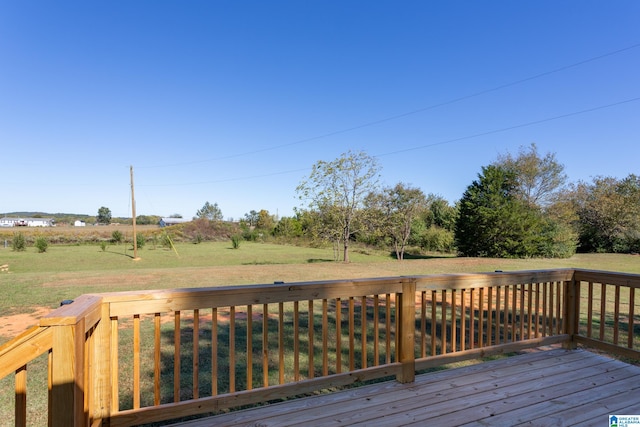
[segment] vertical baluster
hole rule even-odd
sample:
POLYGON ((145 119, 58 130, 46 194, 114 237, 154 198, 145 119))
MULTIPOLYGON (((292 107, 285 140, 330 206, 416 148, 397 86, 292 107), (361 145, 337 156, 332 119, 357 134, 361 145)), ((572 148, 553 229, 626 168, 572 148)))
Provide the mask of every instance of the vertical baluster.
POLYGON ((600 284, 601 289, 600 302, 600 315, 599 338, 600 340, 604 340, 604 334, 606 314, 606 285, 603 283, 600 284))
POLYGON ((593 326, 592 328, 593 316, 593 282, 589 281, 588 283, 587 302, 587 337, 591 339, 593 330, 592 332, 593 326))
POLYGON ((487 324, 486 345, 491 347, 492 343, 493 327, 493 322, 492 318, 493 314, 493 287, 488 287, 487 304, 487 324))
POLYGON ((279 352, 279 384, 284 384, 285 378, 284 373, 285 369, 284 354, 284 333, 285 335, 284 326, 284 303, 280 301, 279 306, 279 323, 278 330, 279 352))
POLYGON ((430 356, 435 356, 437 353, 436 342, 437 344, 437 323, 438 325, 437 316, 437 291, 433 290, 431 293, 431 352, 430 356))
POLYGON ((135 314, 133 318, 133 409, 140 409, 140 398, 141 394, 140 387, 140 314, 135 314))
POLYGON ((518 285, 514 285, 513 289, 512 314, 512 341, 515 342, 523 338, 523 332, 524 322, 523 318, 524 312, 523 302, 522 300, 524 297, 524 287, 523 283, 518 285), (520 306, 517 305, 520 300, 520 306), (517 336, 519 331, 519 337, 517 336))
POLYGON ((350 296, 348 304, 348 311, 349 335, 349 370, 351 371, 355 370, 355 339, 354 335, 355 331, 355 317, 354 298, 350 296))
POLYGON ((192 364, 192 379, 193 399, 199 399, 199 332, 200 334, 199 326, 200 318, 199 313, 199 309, 194 309, 193 318, 193 336, 192 349, 193 353, 192 364))
POLYGON ((476 292, 475 288, 471 288, 469 292, 469 348, 474 350, 476 341, 475 331, 475 318, 476 320, 475 312, 475 308, 476 304, 475 297, 476 292))
POLYGON ((627 334, 627 347, 631 349, 633 348, 634 330, 634 320, 635 312, 634 314, 635 302, 635 288, 629 286, 629 310, 627 334))
POLYGON ((451 291, 451 351, 456 353, 457 349, 457 292, 455 289, 451 291))
POLYGON ((342 369, 342 350, 341 346, 342 342, 342 321, 341 317, 342 313, 342 304, 340 298, 336 298, 335 303, 336 311, 335 315, 336 327, 336 373, 341 373, 342 369))
POLYGON ((387 364, 391 363, 391 307, 390 294, 386 294, 386 311, 385 315, 386 327, 386 362, 387 364))
POLYGON ((218 311, 216 307, 212 307, 212 313, 211 352, 212 363, 211 372, 211 392, 212 396, 216 396, 218 393, 218 366, 219 368, 218 359, 218 311))
POLYGON ((484 298, 484 294, 485 288, 479 288, 478 305, 478 345, 481 349, 484 345, 484 305, 485 307, 484 298))
POLYGON ((373 320, 374 324, 373 326, 374 348, 374 366, 379 366, 379 296, 374 294, 373 308, 374 312, 373 313, 374 318, 373 320))
POLYGON ((556 284, 556 316, 555 316, 557 320, 556 325, 556 335, 560 334, 562 330, 562 324, 564 320, 562 314, 562 302, 564 301, 562 282, 558 281, 556 284))
POLYGON ((328 320, 328 303, 327 299, 323 299, 322 302, 322 352, 323 358, 322 362, 323 370, 323 377, 328 375, 328 320))
POLYGON ((232 305, 229 309, 229 342, 228 346, 229 350, 229 392, 232 393, 236 391, 236 359, 235 344, 236 340, 235 335, 235 327, 236 307, 232 305))
POLYGON ((15 426, 26 427, 27 425, 27 365, 22 365, 15 373, 15 426))
POLYGON ((526 338, 531 340, 532 336, 533 323, 532 325, 533 317, 533 311, 532 313, 533 305, 533 292, 534 286, 531 282, 527 286, 527 333, 526 338))
POLYGON ((262 342, 262 352, 263 358, 262 362, 263 378, 263 387, 269 387, 269 351, 268 332, 269 324, 268 326, 269 315, 268 304, 263 304, 263 323, 262 327, 263 331, 262 342))
POLYGON ((253 327, 253 319, 252 306, 250 303, 247 307, 246 334, 246 390, 252 390, 253 374, 253 335, 252 331, 253 327))
POLYGON ((154 405, 156 406, 160 404, 161 396, 160 380, 161 371, 160 367, 161 361, 161 313, 155 313, 154 316, 154 405))
POLYGON ((549 282, 549 304, 548 308, 549 314, 548 312, 549 324, 549 334, 550 336, 554 335, 554 325, 556 320, 554 314, 553 315, 554 299, 554 289, 553 282, 549 282))
POLYGON ((509 304, 509 296, 510 286, 504 286, 504 309, 502 315, 502 342, 504 343, 508 342, 509 336, 510 315, 509 304))
POLYGON ((534 329, 535 338, 539 338, 540 336, 540 330, 539 326, 540 322, 540 295, 541 295, 540 291, 541 283, 536 283, 535 286, 535 327, 534 325, 535 331, 534 329))
POLYGON ((366 320, 367 312, 367 300, 365 295, 361 299, 361 368, 367 368, 367 318, 366 320))
MULTIPOLYGON (((119 381, 118 377, 119 367, 118 359, 119 349, 119 339, 118 318, 114 316, 111 320, 111 356, 110 354, 111 365, 110 369, 111 373, 111 381, 110 379, 111 387, 111 412, 114 413, 119 411, 119 381)), ((50 369, 52 367, 50 359, 49 364, 50 369)), ((49 375, 49 382, 51 379, 51 372, 49 375)), ((49 356, 52 357, 51 351, 49 356)), ((48 390, 52 390, 50 386, 48 390)), ((48 402, 52 402, 50 398, 48 402)), ((49 408, 49 414, 51 411, 49 408)))
POLYGON ((181 320, 180 322, 181 315, 180 311, 175 311, 174 314, 174 402, 180 402, 180 380, 180 361, 181 329, 180 331, 181 324, 181 320))
POLYGON ((293 318, 294 326, 294 372, 294 381, 300 381, 299 356, 299 302, 295 300, 294 305, 294 320, 293 318))
POLYGON ((308 303, 308 378, 313 378, 315 373, 314 366, 314 354, 315 350, 314 341, 314 304, 313 300, 309 300, 308 303))
POLYGON ((614 302, 614 319, 613 342, 614 345, 618 345, 619 335, 619 325, 620 303, 620 286, 616 284, 614 290, 615 299, 614 302))
POLYGON ((426 357, 426 291, 421 291, 421 303, 420 315, 421 317, 420 322, 421 328, 420 326, 421 334, 420 343, 421 353, 421 357, 424 358, 426 357))
POLYGON ((461 314, 460 319, 460 350, 463 351, 466 349, 466 329, 467 331, 466 322, 466 292, 463 288, 460 293, 460 310, 461 314))
POLYGON ((442 290, 441 293, 442 297, 441 306, 441 330, 442 350, 442 354, 447 354, 447 316, 446 314, 447 294, 446 290, 442 290))
POLYGON ((501 308, 501 290, 500 286, 496 286, 496 296, 495 319, 495 333, 494 344, 500 344, 501 340, 500 338, 501 332, 501 319, 502 315, 501 308))

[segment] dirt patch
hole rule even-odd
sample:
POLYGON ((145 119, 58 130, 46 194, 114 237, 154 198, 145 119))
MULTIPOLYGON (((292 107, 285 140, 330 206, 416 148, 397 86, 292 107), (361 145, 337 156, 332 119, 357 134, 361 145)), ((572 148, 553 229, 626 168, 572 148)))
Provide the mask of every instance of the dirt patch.
POLYGON ((23 313, 0 317, 0 336, 12 338, 16 336, 30 327, 38 324, 39 319, 54 310, 48 307, 34 307, 30 313, 23 313))

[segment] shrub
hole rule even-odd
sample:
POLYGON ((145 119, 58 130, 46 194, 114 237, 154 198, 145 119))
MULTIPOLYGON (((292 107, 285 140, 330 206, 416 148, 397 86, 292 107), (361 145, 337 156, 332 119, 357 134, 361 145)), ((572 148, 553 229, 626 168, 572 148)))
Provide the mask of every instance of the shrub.
POLYGON ((21 232, 16 232, 18 233, 14 233, 12 241, 12 249, 15 251, 25 251, 26 249, 26 240, 24 236, 21 232))
POLYGON ((143 248, 146 243, 146 239, 144 235, 142 234, 137 234, 136 236, 136 240, 137 248, 143 248))
POLYGON ((237 234, 231 236, 231 240, 233 249, 239 249, 242 238, 242 236, 237 234))
POLYGON ((100 247, 103 252, 105 252, 107 247, 108 247, 108 242, 106 241, 101 241, 100 243, 100 247))
POLYGON ((117 244, 121 243, 123 240, 123 233, 118 230, 114 230, 112 233, 112 241, 117 244))
POLYGON ((35 246, 38 250, 39 253, 45 253, 48 247, 48 242, 46 238, 42 236, 41 236, 37 238, 36 237, 35 246))

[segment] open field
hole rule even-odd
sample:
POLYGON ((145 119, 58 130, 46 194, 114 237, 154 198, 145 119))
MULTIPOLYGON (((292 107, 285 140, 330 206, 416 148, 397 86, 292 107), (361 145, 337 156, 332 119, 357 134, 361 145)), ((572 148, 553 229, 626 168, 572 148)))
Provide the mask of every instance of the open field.
POLYGON ((387 253, 366 252, 354 248, 349 265, 334 261, 332 248, 313 248, 243 242, 240 249, 234 250, 229 242, 195 244, 181 243, 173 250, 149 245, 139 251, 140 261, 131 260, 133 253, 129 244, 111 245, 104 251, 97 245, 64 246, 58 245, 50 247, 46 253, 37 253, 33 247, 24 252, 15 252, 8 248, 0 248, 0 265, 9 264, 9 272, 0 272, 0 319, 0 343, 36 322, 35 318, 58 306, 60 302, 87 293, 128 290, 137 290, 270 283, 277 281, 290 282, 439 273, 523 270, 572 267, 640 273, 640 257, 631 255, 607 254, 579 254, 567 259, 492 259, 441 257, 428 257, 397 262, 387 253), (7 317, 21 315, 22 320, 7 317))

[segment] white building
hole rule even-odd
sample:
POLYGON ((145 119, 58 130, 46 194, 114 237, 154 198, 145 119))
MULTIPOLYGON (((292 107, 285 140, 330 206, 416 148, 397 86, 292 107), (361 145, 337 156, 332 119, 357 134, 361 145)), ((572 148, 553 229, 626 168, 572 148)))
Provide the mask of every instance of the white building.
POLYGON ((189 222, 192 220, 180 218, 171 218, 165 217, 161 219, 159 223, 160 227, 164 227, 183 223, 189 222))
POLYGON ((86 226, 86 223, 83 221, 77 220, 74 222, 74 226, 78 227, 82 227, 86 226))
POLYGON ((21 226, 36 227, 51 227, 55 226, 55 220, 52 218, 20 218, 4 217, 0 219, 0 227, 17 227, 21 226))

